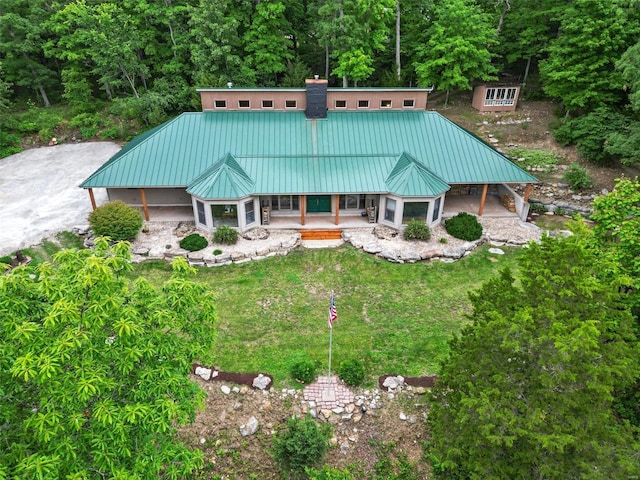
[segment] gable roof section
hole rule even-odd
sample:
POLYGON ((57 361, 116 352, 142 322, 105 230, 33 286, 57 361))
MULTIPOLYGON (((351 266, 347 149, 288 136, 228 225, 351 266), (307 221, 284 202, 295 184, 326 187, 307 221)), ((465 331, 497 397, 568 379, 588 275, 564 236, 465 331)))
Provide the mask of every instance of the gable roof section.
POLYGON ((445 192, 450 188, 446 182, 431 172, 425 167, 418 162, 408 153, 404 152, 398 159, 394 167, 386 179, 386 183, 389 192, 401 196, 435 196, 445 192))
MULTIPOLYGON (((266 193, 291 181, 290 189, 295 189, 293 175, 300 176, 295 182, 308 182, 309 189, 296 192, 286 189, 276 193, 301 193, 324 192, 330 187, 332 193, 347 193, 336 187, 341 184, 353 191, 364 191, 370 176, 378 175, 375 158, 395 162, 403 152, 409 152, 415 162, 448 183, 521 183, 538 182, 535 178, 473 135, 435 112, 413 111, 329 112, 327 120, 307 120, 303 112, 257 111, 248 112, 227 111, 185 113, 136 138, 81 184, 83 188, 114 187, 128 188, 145 187, 196 187, 195 182, 207 171, 213 176, 217 161, 230 152, 247 175, 257 183, 266 174, 274 186, 256 185, 253 193, 266 193), (308 159, 331 161, 323 169, 341 168, 331 176, 332 184, 313 187, 315 169, 321 167, 308 159), (361 188, 350 188, 358 184, 361 188)), ((384 182, 392 167, 388 168, 382 178, 384 182)))
POLYGON ((201 175, 188 185, 187 192, 193 195, 203 198, 239 198, 247 196, 253 193, 255 182, 244 170, 231 154, 227 154, 212 167, 201 175))

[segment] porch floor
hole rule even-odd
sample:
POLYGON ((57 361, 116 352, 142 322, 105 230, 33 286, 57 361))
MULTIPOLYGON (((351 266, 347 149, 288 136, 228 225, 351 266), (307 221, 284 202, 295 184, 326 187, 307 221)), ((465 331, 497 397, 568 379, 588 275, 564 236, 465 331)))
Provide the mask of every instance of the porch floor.
MULTIPOLYGON (((458 195, 456 196, 446 196, 444 204, 443 217, 448 218, 456 215, 461 212, 471 213, 477 215, 480 207, 481 195, 458 195)), ((510 211, 500 203, 500 198, 496 195, 486 195, 483 217, 518 217, 517 213, 510 211)))

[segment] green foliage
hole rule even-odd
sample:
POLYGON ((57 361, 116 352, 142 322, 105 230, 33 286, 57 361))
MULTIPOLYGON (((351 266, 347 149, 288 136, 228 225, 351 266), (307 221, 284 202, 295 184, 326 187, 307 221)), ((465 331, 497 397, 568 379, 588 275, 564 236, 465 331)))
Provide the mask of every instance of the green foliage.
POLYGON ((611 136, 627 129, 628 121, 626 116, 614 110, 606 108, 600 108, 586 115, 566 121, 554 131, 555 139, 564 145, 576 144, 579 152, 583 157, 600 165, 609 165, 620 158, 605 148, 611 136))
POLYGON ((589 111, 607 104, 616 104, 622 99, 623 79, 621 73, 613 67, 628 47, 637 40, 640 25, 635 14, 623 7, 623 1, 602 2, 598 0, 578 0, 567 4, 560 14, 559 34, 548 46, 548 57, 540 62, 540 74, 544 83, 544 90, 548 95, 561 99, 567 109, 582 109, 589 111))
POLYGON ((495 40, 495 33, 486 16, 475 3, 468 0, 436 0, 428 14, 434 19, 424 34, 424 43, 417 48, 417 58, 414 65, 419 84, 424 86, 437 85, 438 89, 448 91, 454 89, 471 90, 471 82, 475 80, 493 80, 497 70, 491 61, 493 55, 488 48, 495 40))
POLYGON ((576 223, 574 236, 563 239, 543 237, 541 244, 530 244, 518 260, 520 275, 517 282, 508 268, 470 296, 473 305, 472 324, 451 342, 451 354, 442 367, 429 416, 432 438, 431 453, 441 460, 441 467, 461 478, 485 479, 518 478, 625 478, 638 472, 640 465, 636 453, 639 445, 629 425, 618 421, 612 408, 614 390, 632 383, 640 371, 632 316, 623 305, 616 285, 601 274, 609 268, 589 244, 590 231, 582 224, 576 223))
POLYGON ((305 471, 308 476, 309 476, 309 480, 353 480, 354 477, 349 472, 347 469, 342 470, 335 468, 331 468, 325 465, 319 470, 312 468, 306 468, 305 471))
POLYGON ((514 148, 509 150, 508 153, 509 157, 520 167, 526 169, 531 168, 542 169, 543 172, 551 172, 555 170, 558 164, 562 159, 558 155, 546 150, 514 148))
POLYGON ((10 264, 12 259, 12 257, 10 256, 1 256, 0 259, 0 263, 5 264, 10 264))
POLYGON ((395 442, 379 443, 373 443, 379 457, 374 466, 375 476, 376 479, 394 480, 417 480, 421 477, 415 466, 408 459, 405 453, 398 450, 395 442))
POLYGON ((181 248, 191 251, 197 251, 201 250, 207 246, 208 242, 206 238, 196 233, 194 233, 187 236, 181 240, 179 244, 181 248))
POLYGON ((530 203, 530 210, 531 212, 544 213, 548 211, 546 206, 544 204, 540 203, 530 203))
POLYGON ((346 383, 353 386, 357 386, 361 385, 364 379, 365 373, 364 368, 361 362, 357 359, 353 359, 347 360, 341 362, 337 371, 338 376, 346 383))
POLYGON ((229 245, 236 244, 239 238, 239 234, 237 230, 231 227, 224 225, 216 227, 213 237, 213 242, 217 244, 225 244, 229 245))
POLYGON ((0 127, 0 158, 4 158, 19 152, 23 150, 20 145, 20 137, 17 135, 9 133, 5 131, 0 127))
POLYGON ((189 478, 191 472, 202 464, 202 454, 176 441, 177 427, 191 421, 206 395, 188 376, 193 362, 209 362, 216 317, 212 290, 188 278, 196 272, 182 258, 174 260, 172 277, 159 289, 142 279, 128 280, 127 274, 132 268, 128 246, 122 242, 110 248, 105 239, 98 239, 94 250, 63 250, 55 255, 52 262, 17 268, 7 275, 0 275, 0 381, 0 466, 3 478, 95 478, 97 472, 106 478, 189 478))
POLYGON ((219 255, 223 253, 223 251, 219 249, 215 249, 213 252, 214 255, 219 255))
POLYGON ((70 122, 71 127, 78 128, 83 139, 89 139, 97 136, 100 126, 102 122, 102 118, 100 114, 84 113, 80 113, 72 118, 70 122))
POLYGON ((586 168, 582 167, 577 163, 573 161, 569 166, 563 176, 563 180, 567 182, 573 190, 578 190, 587 189, 593 187, 593 181, 586 168))
POLYGON ((412 219, 407 225, 404 231, 403 236, 405 240, 429 240, 431 237, 431 232, 428 226, 425 222, 420 220, 412 219))
POLYGON ((301 358, 296 360, 291 364, 290 369, 290 374, 293 379, 299 381, 303 383, 308 384, 315 380, 317 371, 316 364, 312 359, 308 358, 301 358))
POLYGON ((273 438, 273 457, 284 475, 290 475, 294 478, 305 478, 305 467, 313 467, 323 460, 327 449, 329 439, 331 435, 331 427, 329 423, 324 423, 319 427, 311 417, 301 419, 293 417, 288 420, 285 428, 278 431, 273 438))
POLYGON ((459 214, 445 221, 445 227, 447 232, 454 237, 468 241, 473 241, 479 239, 482 235, 482 225, 480 224, 475 216, 465 212, 460 212, 459 214))
POLYGON ((132 207, 121 201, 113 201, 105 204, 97 208, 91 212, 88 218, 92 229, 96 236, 108 236, 112 241, 128 240, 133 238, 139 233, 143 223, 143 219, 138 211, 132 207))

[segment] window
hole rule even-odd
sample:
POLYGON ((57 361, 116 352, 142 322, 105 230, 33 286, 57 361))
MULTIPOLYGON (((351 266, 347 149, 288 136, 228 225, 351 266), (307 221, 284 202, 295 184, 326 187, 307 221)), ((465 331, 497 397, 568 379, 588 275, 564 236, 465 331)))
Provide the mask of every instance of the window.
POLYGON ((380 104, 380 108, 391 108, 392 106, 392 100, 381 100, 380 104))
POLYGON ((359 100, 358 103, 358 108, 369 108, 369 100, 359 100))
POLYGON ((223 205, 211 205, 211 209, 213 220, 214 226, 226 225, 228 226, 237 227, 238 226, 237 209, 237 204, 225 204, 223 205))
POLYGON ((442 197, 438 197, 435 201, 434 205, 434 209, 432 218, 432 222, 436 221, 439 217, 439 215, 441 200, 442 197))
POLYGON ((245 221, 247 225, 251 224, 255 222, 255 213, 254 202, 255 201, 252 200, 245 202, 245 221))
POLYGON ((262 100, 262 108, 273 108, 273 100, 262 100))
POLYGON ((292 210, 299 210, 299 196, 295 195, 271 195, 271 209, 275 211, 276 210, 285 210, 283 211, 292 210))
POLYGON ((388 198, 387 197, 385 204, 385 208, 384 219, 391 222, 394 222, 395 220, 396 200, 388 198))
POLYGON ((414 108, 415 104, 415 100, 413 99, 404 99, 403 102, 403 108, 414 108))
POLYGON ((356 195, 350 194, 348 195, 341 195, 339 198, 339 209, 344 210, 365 210, 365 200, 366 196, 364 194, 356 195))
POLYGON ((335 107, 336 109, 341 108, 345 108, 347 107, 347 103, 346 100, 336 100, 335 103, 335 107))
POLYGON ((507 87, 503 88, 488 88, 485 95, 484 106, 510 106, 514 105, 517 92, 517 87, 512 87, 508 88, 507 87))
POLYGON ((297 108, 297 101, 295 100, 286 100, 285 103, 285 108, 297 108))
POLYGON ((198 200, 196 200, 196 204, 198 221, 201 224, 206 225, 206 221, 205 208, 204 203, 198 200))
POLYGON ((238 107, 241 108, 250 108, 250 101, 248 100, 239 100, 238 103, 238 107))
POLYGON ((403 215, 402 224, 408 224, 412 220, 417 220, 426 221, 429 207, 429 202, 404 202, 403 215))
POLYGON ((226 108, 226 100, 215 100, 214 104, 215 108, 226 108))

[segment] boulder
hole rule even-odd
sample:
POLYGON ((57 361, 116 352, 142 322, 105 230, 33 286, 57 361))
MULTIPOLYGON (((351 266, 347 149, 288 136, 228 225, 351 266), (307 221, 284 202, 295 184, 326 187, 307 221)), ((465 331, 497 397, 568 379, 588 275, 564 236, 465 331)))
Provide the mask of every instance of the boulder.
POLYGON ((244 424, 239 427, 240 432, 243 437, 249 436, 254 434, 257 432, 259 425, 258 420, 252 415, 249 420, 244 424))

